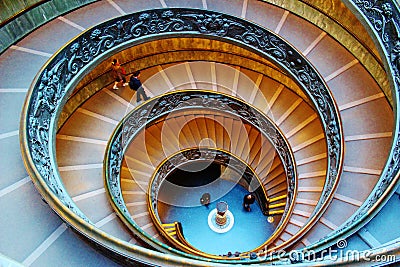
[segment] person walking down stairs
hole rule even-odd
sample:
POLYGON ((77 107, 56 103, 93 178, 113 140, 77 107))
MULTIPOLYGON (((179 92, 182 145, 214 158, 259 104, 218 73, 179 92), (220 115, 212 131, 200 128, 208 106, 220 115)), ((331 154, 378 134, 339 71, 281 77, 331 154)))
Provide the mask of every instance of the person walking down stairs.
POLYGON ((144 102, 145 101, 149 99, 145 92, 141 82, 139 78, 140 76, 140 71, 135 71, 130 78, 129 85, 132 90, 136 91, 137 102, 138 102, 142 101, 141 100, 142 97, 144 102))
POLYGON ((128 84, 125 77, 126 73, 125 69, 121 66, 118 60, 119 59, 113 59, 112 64, 112 72, 114 80, 114 84, 113 89, 115 90, 119 89, 118 86, 122 81, 123 85, 123 86, 127 86, 128 84))

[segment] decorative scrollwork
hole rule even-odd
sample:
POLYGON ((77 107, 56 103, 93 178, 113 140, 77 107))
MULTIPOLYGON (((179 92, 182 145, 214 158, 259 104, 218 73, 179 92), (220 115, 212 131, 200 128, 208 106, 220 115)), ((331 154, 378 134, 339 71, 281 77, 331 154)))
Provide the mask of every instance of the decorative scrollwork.
POLYGON ((44 70, 37 86, 36 96, 29 107, 28 123, 28 136, 30 136, 30 143, 31 157, 38 171, 54 194, 70 209, 83 219, 89 221, 86 217, 73 203, 66 193, 62 184, 55 174, 55 169, 56 165, 54 159, 50 157, 49 135, 53 131, 50 129, 51 121, 64 93, 62 86, 63 78, 67 68, 66 59, 61 59, 54 64, 51 68, 44 70))

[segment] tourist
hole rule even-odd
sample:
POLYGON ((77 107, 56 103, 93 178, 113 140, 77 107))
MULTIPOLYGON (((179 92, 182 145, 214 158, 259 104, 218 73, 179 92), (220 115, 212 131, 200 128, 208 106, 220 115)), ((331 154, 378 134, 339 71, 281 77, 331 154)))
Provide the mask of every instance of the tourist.
POLYGON ((126 76, 125 78, 126 73, 125 69, 121 66, 118 60, 119 59, 113 59, 112 64, 111 62, 112 73, 114 81, 113 89, 115 90, 119 89, 117 85, 121 82, 123 82, 123 86, 127 86, 128 84, 126 81, 126 76))
POLYGON ((200 199, 200 203, 208 208, 208 206, 210 203, 210 194, 208 193, 204 193, 200 199))
POLYGON ((243 206, 245 210, 249 212, 250 211, 251 211, 250 205, 254 203, 255 201, 255 196, 252 194, 248 194, 244 196, 243 202, 243 206))
POLYGON ((135 71, 130 78, 129 85, 132 90, 136 91, 137 102, 140 102, 142 96, 144 101, 148 100, 149 98, 146 94, 143 87, 141 82, 139 78, 140 76, 140 71, 135 71))

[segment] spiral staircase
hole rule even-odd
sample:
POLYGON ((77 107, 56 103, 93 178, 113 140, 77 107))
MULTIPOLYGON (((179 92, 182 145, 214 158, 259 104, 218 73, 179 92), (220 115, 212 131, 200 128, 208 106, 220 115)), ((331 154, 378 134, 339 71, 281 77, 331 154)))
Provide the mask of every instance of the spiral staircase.
MULTIPOLYGON (((38 1, 30 6, 14 1, 2 3, 0 113, 1 170, 0 191, 1 218, 0 265, 9 266, 228 266, 239 265, 348 266, 382 266, 398 264, 400 228, 397 223, 400 190, 398 186, 398 120, 397 111, 400 63, 400 10, 397 1, 245 1, 177 0, 127 1, 82 1, 65 4, 61 1, 38 1), (274 230, 263 242, 233 256, 205 253, 184 238, 187 225, 180 228, 160 215, 167 207, 157 199, 162 183, 170 170, 164 167, 182 155, 191 155, 197 158, 184 157, 181 163, 210 154, 230 158, 229 163, 244 166, 243 177, 252 173, 263 220, 271 220, 274 230), (118 58, 129 75, 139 68, 144 88, 151 100, 136 103, 135 93, 126 86, 114 91, 109 66, 112 58, 118 58)), ((251 192, 254 183, 239 176, 234 182, 251 192)), ((233 173, 227 172, 221 179, 232 183, 233 173)))

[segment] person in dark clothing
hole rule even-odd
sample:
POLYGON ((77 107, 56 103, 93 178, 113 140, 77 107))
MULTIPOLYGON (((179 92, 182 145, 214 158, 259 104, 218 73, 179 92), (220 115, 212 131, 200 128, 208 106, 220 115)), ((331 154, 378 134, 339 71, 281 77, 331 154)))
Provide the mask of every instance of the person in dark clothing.
POLYGON ((149 98, 146 94, 144 90, 141 82, 139 78, 140 74, 140 71, 135 71, 130 78, 129 85, 132 90, 136 91, 137 102, 138 102, 142 101, 141 100, 142 97, 144 101, 148 100, 149 98))
POLYGON ((210 194, 208 193, 204 193, 200 199, 201 206, 202 205, 203 205, 208 208, 208 206, 210 203, 210 194))
POLYGON ((252 194, 248 194, 244 196, 243 202, 243 206, 246 211, 250 211, 251 210, 250 205, 254 203, 255 201, 255 196, 252 194))

